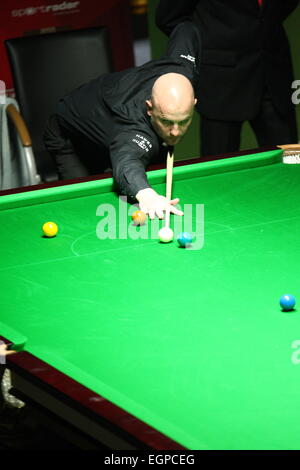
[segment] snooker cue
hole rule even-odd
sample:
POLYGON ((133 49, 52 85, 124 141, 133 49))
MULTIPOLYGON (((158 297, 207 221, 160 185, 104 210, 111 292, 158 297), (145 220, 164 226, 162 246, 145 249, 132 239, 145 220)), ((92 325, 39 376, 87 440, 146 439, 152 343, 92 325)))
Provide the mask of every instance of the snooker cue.
POLYGON ((284 150, 292 150, 299 151, 300 153, 300 143, 298 144, 290 144, 278 145, 278 147, 284 150))
MULTIPOLYGON (((174 153, 169 151, 168 150, 167 159, 167 163, 166 167, 167 171, 166 178, 166 197, 167 201, 171 201, 172 187, 172 181, 173 169, 174 153)), ((166 210, 165 223, 165 227, 169 228, 170 222, 170 209, 169 206, 166 210)))

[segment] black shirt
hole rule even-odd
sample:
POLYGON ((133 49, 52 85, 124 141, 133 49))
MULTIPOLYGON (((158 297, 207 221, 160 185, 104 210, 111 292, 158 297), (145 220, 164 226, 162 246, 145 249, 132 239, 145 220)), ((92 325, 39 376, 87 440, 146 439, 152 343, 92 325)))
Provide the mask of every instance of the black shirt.
MULTIPOLYGON (((151 98, 151 92, 154 83, 159 76, 172 72, 179 73, 187 77, 194 86, 196 74, 195 62, 191 56, 192 50, 184 48, 184 40, 177 50, 177 42, 171 40, 171 53, 175 58, 169 57, 149 62, 141 66, 116 73, 104 75, 80 87, 59 101, 57 113, 64 127, 72 134, 87 142, 91 142, 99 147, 99 158, 101 158, 101 147, 109 151, 114 177, 119 187, 120 192, 130 197, 134 197, 139 190, 149 187, 145 170, 148 165, 166 155, 166 148, 162 140, 155 132, 146 111, 146 100, 151 98)), ((182 37, 185 29, 181 27, 180 34, 176 33, 176 37, 182 37)))

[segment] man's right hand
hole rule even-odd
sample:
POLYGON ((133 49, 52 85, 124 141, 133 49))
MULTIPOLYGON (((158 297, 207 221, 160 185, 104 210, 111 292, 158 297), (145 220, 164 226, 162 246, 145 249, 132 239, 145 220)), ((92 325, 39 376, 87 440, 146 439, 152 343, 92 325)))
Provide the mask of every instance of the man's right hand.
POLYGON ((136 198, 139 203, 140 210, 148 214, 150 219, 154 219, 156 216, 160 219, 164 219, 164 213, 168 208, 170 211, 170 213, 181 216, 183 215, 183 212, 176 208, 175 205, 179 202, 178 198, 168 201, 165 197, 160 195, 155 191, 151 188, 146 188, 141 190, 136 194, 136 198))

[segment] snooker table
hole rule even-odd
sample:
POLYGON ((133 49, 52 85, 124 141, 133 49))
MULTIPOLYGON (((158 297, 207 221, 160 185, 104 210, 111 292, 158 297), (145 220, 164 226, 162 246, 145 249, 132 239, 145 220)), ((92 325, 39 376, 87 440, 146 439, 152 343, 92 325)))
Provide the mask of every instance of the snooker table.
MULTIPOLYGON (((111 178, 65 182, 58 186, 4 193, 0 198, 0 312, 0 334, 3 341, 14 344, 19 353, 7 357, 7 367, 12 370, 13 392, 53 423, 80 440, 82 448, 96 448, 100 444, 113 449, 227 449, 300 449, 300 306, 289 312, 283 312, 278 304, 280 295, 290 293, 300 300, 300 166, 282 163, 282 149, 272 149, 204 162, 194 160, 174 167, 172 193, 187 211, 181 221, 189 217, 197 242, 188 249, 179 248, 176 241, 168 244, 160 243, 155 236, 162 222, 150 221, 143 227, 133 227, 129 213, 136 209, 116 196, 111 178), (59 231, 55 238, 43 238, 40 227, 48 220, 58 223, 59 231), (191 215, 190 208, 199 207, 199 212, 191 215)), ((165 169, 148 171, 149 181, 158 192, 165 193, 165 169)), ((171 216, 171 226, 177 235, 179 218, 171 216)))

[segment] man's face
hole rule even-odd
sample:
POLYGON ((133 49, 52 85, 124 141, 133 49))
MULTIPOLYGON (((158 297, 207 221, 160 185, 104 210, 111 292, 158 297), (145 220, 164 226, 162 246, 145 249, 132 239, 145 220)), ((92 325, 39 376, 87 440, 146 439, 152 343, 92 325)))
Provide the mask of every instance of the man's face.
POLYGON ((186 132, 188 128, 191 123, 193 115, 193 107, 189 109, 184 110, 177 112, 172 111, 164 110, 160 107, 156 107, 151 101, 147 101, 147 112, 151 119, 151 123, 153 127, 156 132, 163 140, 167 145, 173 146, 177 144, 181 139, 186 132))

